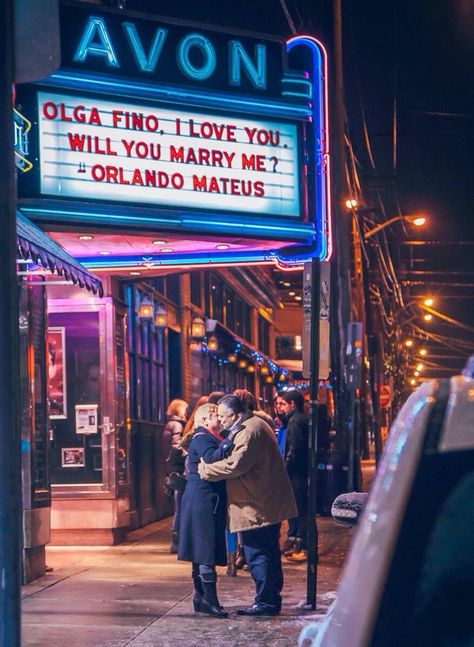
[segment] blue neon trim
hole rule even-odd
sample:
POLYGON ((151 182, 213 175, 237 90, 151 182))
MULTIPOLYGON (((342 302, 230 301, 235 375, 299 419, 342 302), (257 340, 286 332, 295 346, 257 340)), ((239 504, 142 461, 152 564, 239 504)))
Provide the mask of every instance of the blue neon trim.
POLYGON ((179 89, 172 86, 160 86, 145 82, 124 81, 117 79, 111 79, 109 75, 93 74, 85 74, 69 71, 67 72, 56 72, 40 82, 42 85, 78 89, 90 92, 101 92, 107 94, 133 97, 141 99, 146 98, 172 103, 176 101, 181 101, 191 105, 216 107, 231 110, 256 113, 260 114, 307 120, 312 115, 312 111, 309 107, 270 100, 265 100, 235 95, 225 95, 217 93, 209 93, 192 89, 179 89))
POLYGON ((208 79, 214 72, 216 67, 217 61, 215 50, 211 42, 203 35, 195 33, 189 33, 180 43, 177 53, 177 63, 183 74, 192 80, 202 81, 208 79), (189 57, 189 52, 192 47, 197 47, 201 49, 205 58, 205 62, 201 69, 191 64, 189 57))
POLYGON ((325 168, 326 154, 325 143, 328 135, 325 131, 325 104, 323 74, 324 76, 324 63, 322 51, 315 41, 305 36, 292 38, 287 44, 287 53, 291 52, 294 47, 305 46, 311 50, 313 66, 312 75, 312 94, 313 98, 312 109, 312 118, 311 122, 315 131, 315 149, 314 153, 315 165, 315 221, 318 244, 312 255, 323 260, 327 257, 328 247, 325 218, 330 217, 328 213, 328 197, 326 193, 326 173, 325 168))
POLYGON ((187 231, 201 231, 206 234, 213 233, 225 233, 229 236, 229 230, 234 234, 242 233, 254 235, 272 236, 292 242, 307 242, 313 240, 315 235, 314 227, 310 224, 301 224, 281 223, 271 219, 258 223, 242 220, 238 221, 220 220, 218 216, 214 219, 206 218, 199 215, 193 216, 178 215, 174 217, 167 217, 155 211, 152 216, 144 214, 135 214, 129 211, 123 214, 107 212, 79 211, 74 209, 34 207, 21 205, 20 210, 34 218, 46 220, 54 220, 64 222, 64 218, 80 222, 102 225, 110 225, 112 222, 117 225, 140 225, 154 227, 181 228, 187 231))

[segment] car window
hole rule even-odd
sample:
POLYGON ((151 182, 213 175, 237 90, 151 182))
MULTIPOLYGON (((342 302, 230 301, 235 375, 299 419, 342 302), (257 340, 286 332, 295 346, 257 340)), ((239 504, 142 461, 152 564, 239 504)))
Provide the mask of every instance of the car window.
POLYGON ((371 642, 371 647, 472 647, 474 643, 474 549, 472 540, 474 536, 474 450, 441 454, 424 455, 419 467, 393 556, 371 642))

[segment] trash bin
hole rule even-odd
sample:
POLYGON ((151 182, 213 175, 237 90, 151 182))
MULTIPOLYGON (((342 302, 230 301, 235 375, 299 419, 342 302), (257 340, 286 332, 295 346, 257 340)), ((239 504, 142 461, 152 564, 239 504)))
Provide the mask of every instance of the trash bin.
POLYGON ((332 451, 321 451, 318 458, 318 473, 316 493, 316 509, 318 513, 324 516, 331 516, 331 510, 332 504, 335 498, 348 490, 348 457, 338 452, 332 451))

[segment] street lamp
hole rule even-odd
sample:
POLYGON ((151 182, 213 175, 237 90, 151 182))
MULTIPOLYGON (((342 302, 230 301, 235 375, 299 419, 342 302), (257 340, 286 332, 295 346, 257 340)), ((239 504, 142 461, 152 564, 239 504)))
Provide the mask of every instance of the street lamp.
POLYGON ((363 234, 364 239, 367 239, 387 227, 398 221, 403 220, 408 222, 413 225, 418 227, 424 225, 426 221, 425 217, 417 215, 398 215, 400 216, 395 216, 382 223, 379 224, 363 234))

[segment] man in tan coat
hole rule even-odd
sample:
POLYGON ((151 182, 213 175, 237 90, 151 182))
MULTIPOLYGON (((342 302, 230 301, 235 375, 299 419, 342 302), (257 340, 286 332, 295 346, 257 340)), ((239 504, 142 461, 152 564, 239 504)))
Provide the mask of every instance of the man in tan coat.
POLYGON ((212 464, 201 463, 198 470, 201 478, 212 481, 226 480, 230 532, 242 532, 244 550, 249 569, 256 586, 255 602, 250 608, 237 610, 240 615, 261 616, 272 616, 278 614, 281 608, 281 592, 283 585, 283 575, 279 545, 280 522, 296 515, 296 506, 288 476, 273 432, 267 423, 257 416, 245 414, 241 401, 233 395, 226 395, 218 402, 218 417, 222 428, 228 430, 228 438, 233 439, 233 450, 227 458, 212 464))

